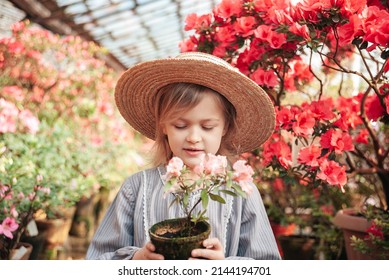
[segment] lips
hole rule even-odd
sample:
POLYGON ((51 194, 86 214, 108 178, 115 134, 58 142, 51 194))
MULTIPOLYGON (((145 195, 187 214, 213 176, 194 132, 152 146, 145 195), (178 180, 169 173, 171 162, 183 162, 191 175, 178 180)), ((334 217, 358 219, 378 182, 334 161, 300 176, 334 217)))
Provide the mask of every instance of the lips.
POLYGON ((187 154, 192 155, 197 155, 204 152, 203 151, 202 149, 194 148, 185 148, 183 149, 187 154))

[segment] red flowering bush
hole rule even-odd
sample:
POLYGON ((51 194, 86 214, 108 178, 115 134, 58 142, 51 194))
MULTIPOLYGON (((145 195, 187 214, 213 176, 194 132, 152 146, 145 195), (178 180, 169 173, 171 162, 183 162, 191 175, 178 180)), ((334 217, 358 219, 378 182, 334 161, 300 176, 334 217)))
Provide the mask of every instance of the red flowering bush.
MULTIPOLYGON (((300 1, 278 0, 223 0, 208 14, 199 16, 194 14, 187 16, 185 30, 195 32, 180 44, 181 51, 198 51, 211 53, 228 61, 262 87, 272 99, 276 108, 277 124, 275 133, 264 146, 248 156, 256 167, 265 202, 267 198, 276 199, 273 194, 279 192, 280 185, 287 192, 280 204, 289 207, 288 211, 296 214, 299 209, 310 209, 317 218, 326 220, 327 224, 312 223, 318 225, 330 225, 330 218, 337 210, 350 204, 361 206, 366 202, 387 210, 389 203, 389 84, 388 80, 389 34, 389 11, 386 1, 358 1, 328 0, 319 2, 311 0, 300 1), (352 201, 347 197, 351 192, 355 194, 352 201), (275 178, 282 178, 282 184, 275 178)), ((277 204, 272 200, 269 205, 277 204)))

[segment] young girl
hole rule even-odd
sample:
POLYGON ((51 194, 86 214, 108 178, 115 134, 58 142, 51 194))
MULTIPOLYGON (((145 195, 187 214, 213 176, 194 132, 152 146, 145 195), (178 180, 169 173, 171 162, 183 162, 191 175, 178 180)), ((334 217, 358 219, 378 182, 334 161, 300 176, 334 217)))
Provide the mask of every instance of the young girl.
MULTIPOLYGON (((154 252, 155 248, 149 240, 148 230, 153 224, 163 220, 185 216, 178 204, 170 204, 174 198, 173 194, 164 198, 163 179, 167 162, 174 156, 180 157, 189 168, 196 166, 204 154, 210 153, 230 156, 253 150, 262 144, 271 134, 274 128, 275 118, 274 109, 270 100, 264 91, 252 81, 226 62, 211 55, 190 52, 182 54, 175 58, 162 59, 141 63, 127 70, 119 80, 115 90, 115 100, 120 112, 133 128, 155 141, 154 167, 135 174, 126 179, 95 234, 87 253, 87 259, 126 259, 141 260, 150 259, 161 260, 165 257, 154 252)), ((192 258, 219 259, 281 259, 259 192, 255 186, 254 191, 246 198, 227 196, 225 205, 211 200, 207 212, 211 226, 211 237, 203 242, 205 248, 192 250, 192 258)), ((189 200, 193 203, 200 194, 194 192, 189 200)), ((201 203, 197 207, 201 209, 201 203)))

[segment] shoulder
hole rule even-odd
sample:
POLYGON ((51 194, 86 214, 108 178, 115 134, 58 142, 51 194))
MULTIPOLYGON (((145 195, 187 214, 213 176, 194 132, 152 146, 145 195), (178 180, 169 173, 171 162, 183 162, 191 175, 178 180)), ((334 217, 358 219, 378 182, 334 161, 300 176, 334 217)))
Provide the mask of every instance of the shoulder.
POLYGON ((156 167, 154 168, 147 169, 140 171, 139 171, 127 177, 124 181, 121 187, 121 192, 128 193, 137 192, 142 185, 148 180, 152 179, 156 180, 156 179, 160 178, 160 173, 156 167))

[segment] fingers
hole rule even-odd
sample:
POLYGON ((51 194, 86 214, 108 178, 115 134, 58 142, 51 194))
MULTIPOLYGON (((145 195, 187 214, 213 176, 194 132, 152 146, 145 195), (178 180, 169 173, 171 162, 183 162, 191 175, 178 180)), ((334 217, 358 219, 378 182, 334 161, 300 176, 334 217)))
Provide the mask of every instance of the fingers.
POLYGON ((206 249, 222 250, 223 248, 221 243, 218 238, 212 238, 204 240, 203 245, 206 249))
POLYGON ((160 254, 154 252, 155 250, 155 246, 150 242, 148 242, 145 246, 136 252, 133 259, 136 260, 163 260, 164 258, 164 256, 160 254))
POLYGON ((205 249, 194 249, 192 252, 192 258, 189 259, 201 259, 199 258, 217 260, 224 259, 224 252, 223 247, 220 242, 217 238, 211 238, 209 239, 208 239, 203 242, 203 247, 204 245, 205 249))

